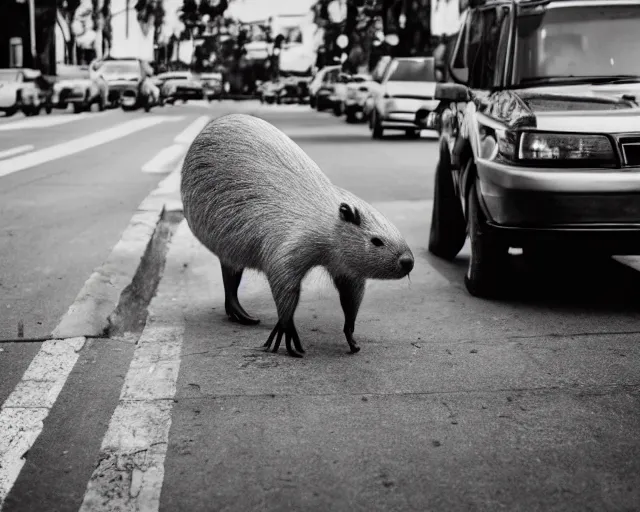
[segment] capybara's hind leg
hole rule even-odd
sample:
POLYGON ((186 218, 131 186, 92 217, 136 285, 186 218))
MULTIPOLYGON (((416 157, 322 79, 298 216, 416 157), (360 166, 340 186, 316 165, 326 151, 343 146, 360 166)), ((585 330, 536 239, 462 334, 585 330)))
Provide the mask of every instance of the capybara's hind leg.
POLYGON ((300 339, 294 324, 293 316, 297 307, 300 295, 300 289, 299 284, 291 288, 287 286, 282 285, 277 281, 270 279, 271 288, 277 306, 279 319, 264 346, 268 350, 275 339, 275 343, 271 352, 277 352, 284 334, 285 338, 286 348, 289 355, 293 357, 302 357, 304 350, 301 344, 300 339))
POLYGON ((246 325, 254 325, 259 324, 260 320, 249 315, 242 307, 239 302, 237 293, 243 274, 243 270, 235 270, 221 263, 223 280, 225 291, 225 309, 228 316, 232 321, 246 325))

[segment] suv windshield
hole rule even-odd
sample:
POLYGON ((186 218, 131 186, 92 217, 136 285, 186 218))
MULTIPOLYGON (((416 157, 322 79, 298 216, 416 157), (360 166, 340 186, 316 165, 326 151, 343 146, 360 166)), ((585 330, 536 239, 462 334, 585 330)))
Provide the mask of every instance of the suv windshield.
POLYGON ((435 81, 434 60, 432 59, 417 59, 413 60, 399 60, 392 63, 388 80, 391 81, 435 81))
POLYGON ((640 5, 613 5, 571 6, 552 8, 533 14, 523 14, 519 17, 517 27, 517 40, 513 82, 515 86, 522 85, 541 84, 566 80, 597 81, 605 77, 627 76, 640 78, 640 61, 637 54, 640 38, 638 30, 640 23, 640 5))

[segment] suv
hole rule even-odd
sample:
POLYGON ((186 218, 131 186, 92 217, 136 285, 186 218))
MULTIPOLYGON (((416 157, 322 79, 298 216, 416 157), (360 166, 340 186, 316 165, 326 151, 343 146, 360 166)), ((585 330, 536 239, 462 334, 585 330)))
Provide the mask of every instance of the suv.
POLYGON ((434 97, 436 85, 435 62, 433 57, 393 58, 382 79, 381 87, 373 92, 373 107, 370 119, 370 128, 374 139, 381 139, 385 129, 395 129, 404 130, 408 136, 415 137, 419 136, 421 127, 416 122, 416 114, 418 110, 435 110, 439 103, 434 97))
POLYGON ((501 277, 510 248, 519 248, 525 255, 565 249, 607 255, 640 254, 640 63, 635 52, 640 42, 640 0, 492 0, 481 2, 473 0, 465 13, 448 69, 455 83, 437 85, 436 96, 441 102, 433 116, 420 111, 415 119, 427 128, 436 127, 440 130, 439 159, 436 171, 429 251, 451 261, 463 247, 468 233, 471 253, 464 285, 473 296, 498 296, 505 281, 501 277))

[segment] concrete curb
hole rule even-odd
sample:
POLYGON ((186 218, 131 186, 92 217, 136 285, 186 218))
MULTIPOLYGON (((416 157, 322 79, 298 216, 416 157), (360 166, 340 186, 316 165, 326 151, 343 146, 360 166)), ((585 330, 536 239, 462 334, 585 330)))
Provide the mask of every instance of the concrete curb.
POLYGON ((116 309, 123 293, 131 284, 143 261, 144 257, 165 212, 182 212, 182 204, 179 198, 179 181, 182 162, 181 160, 175 170, 164 179, 155 190, 144 199, 133 216, 118 242, 103 265, 93 272, 51 335, 51 339, 62 339, 80 337, 102 337, 107 335, 110 325, 110 316, 116 309))

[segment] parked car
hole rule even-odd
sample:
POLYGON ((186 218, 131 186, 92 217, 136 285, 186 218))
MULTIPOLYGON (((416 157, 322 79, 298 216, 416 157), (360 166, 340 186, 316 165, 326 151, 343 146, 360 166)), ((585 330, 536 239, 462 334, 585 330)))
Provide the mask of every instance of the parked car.
POLYGON ((372 83, 372 76, 363 74, 358 74, 352 76, 346 88, 346 96, 343 101, 343 105, 342 110, 344 111, 347 123, 353 123, 358 121, 364 119, 364 105, 372 83))
POLYGON ((329 102, 334 114, 339 117, 344 113, 344 102, 346 99, 347 86, 351 79, 351 74, 340 72, 333 85, 333 88, 329 96, 329 102))
POLYGON ((97 61, 92 65, 92 69, 102 76, 107 82, 109 89, 109 101, 120 106, 124 110, 133 110, 143 107, 147 112, 154 106, 160 104, 160 89, 150 80, 154 73, 151 67, 146 61, 135 58, 122 58, 118 59, 108 58, 101 61, 97 61))
POLYGON ((380 58, 371 74, 371 82, 368 83, 368 92, 367 92, 363 107, 363 116, 366 121, 369 121, 373 110, 374 100, 373 98, 382 86, 381 82, 392 60, 391 56, 384 55, 380 58))
POLYGON ((185 103, 191 100, 201 100, 206 98, 205 90, 202 82, 195 77, 190 71, 175 71, 160 74, 156 78, 161 84, 161 95, 164 101, 170 104, 174 104, 178 99, 185 103))
POLYGON ((27 116, 38 115, 43 107, 49 115, 52 110, 52 101, 53 89, 51 83, 45 79, 40 71, 26 68, 11 68, 7 69, 0 69, 0 109, 8 118, 21 110, 27 116))
POLYGON ((222 81, 223 83, 223 78, 222 73, 216 72, 210 73, 202 73, 200 76, 206 98, 210 101, 214 99, 221 99, 223 90, 222 81))
POLYGON ((275 103, 280 94, 280 90, 282 86, 281 81, 276 79, 277 80, 270 80, 263 83, 260 87, 260 96, 259 96, 261 103, 265 103, 270 104, 275 103))
POLYGON ((407 136, 415 137, 419 136, 420 128, 416 121, 416 114, 419 109, 435 110, 440 102, 434 99, 436 82, 434 57, 417 57, 415 58, 394 58, 389 65, 381 82, 381 87, 373 92, 373 106, 369 126, 374 139, 382 138, 385 129, 404 130, 407 136))
POLYGON ((53 104, 55 108, 67 109, 69 104, 73 105, 74 112, 77 113, 91 109, 92 105, 97 104, 100 111, 104 110, 108 105, 109 87, 105 79, 99 73, 92 73, 88 66, 78 66, 57 64, 57 79, 54 85, 53 96, 53 104))
POLYGON ((461 30, 448 67, 456 83, 438 84, 435 97, 442 100, 436 115, 425 118, 441 126, 429 249, 435 255, 450 260, 458 254, 469 234, 471 253, 464 281, 467 289, 473 296, 494 297, 504 291, 503 279, 510 247, 522 249, 523 256, 566 251, 580 255, 640 254, 640 62, 635 51, 640 41, 636 28, 640 25, 640 0, 537 2, 494 0, 469 9, 462 18, 461 30))
POLYGON ((326 66, 318 71, 315 76, 311 81, 309 85, 309 98, 310 106, 320 111, 328 107, 328 98, 332 91, 332 85, 340 70, 340 66, 326 66))
POLYGON ((306 100, 307 96, 306 78, 304 77, 294 75, 288 76, 284 75, 280 81, 280 85, 276 99, 276 103, 302 103, 306 100))

